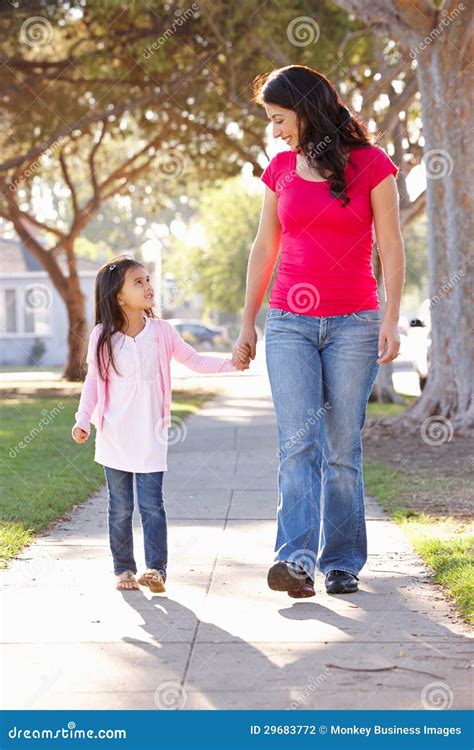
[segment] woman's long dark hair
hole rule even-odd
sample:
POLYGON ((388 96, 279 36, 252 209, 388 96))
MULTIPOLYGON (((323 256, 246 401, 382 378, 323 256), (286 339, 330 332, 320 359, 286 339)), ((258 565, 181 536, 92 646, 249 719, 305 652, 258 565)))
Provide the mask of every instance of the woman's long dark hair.
MULTIPOLYGON (((117 299, 117 295, 123 287, 125 276, 128 270, 135 267, 143 267, 143 264, 131 258, 124 256, 120 256, 109 261, 100 268, 97 274, 95 286, 95 325, 102 324, 102 330, 97 341, 96 359, 100 375, 105 379, 110 363, 119 375, 113 356, 112 335, 116 332, 122 331, 128 321, 127 317, 117 299), (108 361, 107 366, 104 354, 105 347, 108 354, 108 361)), ((152 318, 156 317, 152 309, 144 309, 145 315, 152 318)))
POLYGON ((324 179, 329 179, 331 193, 342 201, 344 207, 350 200, 345 192, 346 188, 344 169, 347 161, 346 152, 353 147, 371 145, 367 127, 351 113, 341 100, 333 84, 321 74, 307 66, 299 65, 290 65, 259 76, 253 82, 253 101, 261 105, 265 103, 292 110, 296 113, 299 136, 298 151, 303 153, 309 166, 317 169, 324 179))

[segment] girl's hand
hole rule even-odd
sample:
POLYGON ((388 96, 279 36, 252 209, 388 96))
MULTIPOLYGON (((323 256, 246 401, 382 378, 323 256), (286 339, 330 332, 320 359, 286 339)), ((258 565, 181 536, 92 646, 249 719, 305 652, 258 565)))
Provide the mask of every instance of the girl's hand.
POLYGON ((236 347, 235 346, 233 350, 233 355, 232 359, 234 366, 236 366, 238 370, 242 371, 249 368, 249 361, 250 347, 242 346, 236 347))
POLYGON ((234 350, 242 346, 247 347, 250 349, 249 355, 251 360, 255 359, 256 353, 257 335, 254 324, 243 324, 239 336, 239 337, 234 348, 234 350))
POLYGON ((378 351, 379 359, 376 360, 377 364, 386 364, 393 360, 398 356, 400 348, 400 336, 398 326, 398 320, 394 320, 393 318, 382 318, 378 344, 378 351))
POLYGON ((75 442, 80 444, 86 442, 89 436, 89 434, 80 428, 79 427, 75 427, 72 432, 72 436, 75 442))

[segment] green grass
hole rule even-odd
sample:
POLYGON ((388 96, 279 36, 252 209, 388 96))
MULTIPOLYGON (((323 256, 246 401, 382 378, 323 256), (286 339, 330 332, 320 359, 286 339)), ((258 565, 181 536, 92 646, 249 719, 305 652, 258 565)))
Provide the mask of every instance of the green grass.
MULTIPOLYGON (((399 524, 407 535, 414 548, 433 572, 435 582, 444 586, 454 600, 463 619, 470 624, 474 624, 474 535, 466 533, 462 520, 448 516, 432 516, 410 507, 410 494, 413 490, 413 479, 402 470, 389 464, 364 458, 364 480, 367 491, 388 511, 395 522, 399 524)), ((444 484, 452 484, 452 480, 426 473, 422 478, 425 490, 429 487, 441 489, 444 484)), ((396 405, 369 404, 368 416, 384 417, 383 408, 389 417, 396 405), (377 414, 369 414, 373 406, 377 407, 377 414)))
MULTIPOLYGON (((44 529, 74 505, 84 500, 104 482, 103 467, 94 462, 94 443, 93 434, 86 444, 78 445, 72 439, 70 433, 79 399, 56 398, 4 401, 0 406, 0 476, 2 491, 0 495, 0 567, 4 566, 23 546, 31 541, 34 534, 44 529)), ((172 414, 184 419, 190 414, 195 412, 209 394, 180 392, 173 393, 172 414)))

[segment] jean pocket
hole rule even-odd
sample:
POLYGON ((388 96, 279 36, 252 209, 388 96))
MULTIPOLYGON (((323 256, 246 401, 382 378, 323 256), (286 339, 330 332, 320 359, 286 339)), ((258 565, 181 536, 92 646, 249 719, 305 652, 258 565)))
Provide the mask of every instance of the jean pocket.
POLYGON ((357 313, 352 313, 351 315, 352 319, 358 321, 362 323, 371 324, 376 324, 381 322, 381 314, 380 310, 367 310, 365 311, 357 311, 357 313))
POLYGON ((300 317, 297 313, 278 308, 269 308, 268 312, 267 310, 266 320, 275 319, 275 318, 280 320, 292 317, 300 317))

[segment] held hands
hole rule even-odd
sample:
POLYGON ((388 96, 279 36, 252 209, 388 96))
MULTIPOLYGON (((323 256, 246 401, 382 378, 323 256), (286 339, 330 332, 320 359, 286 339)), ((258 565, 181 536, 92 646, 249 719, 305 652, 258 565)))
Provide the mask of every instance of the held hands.
POLYGON ((232 359, 234 366, 236 366, 239 371, 249 369, 250 353, 250 346, 246 345, 237 345, 233 348, 233 355, 232 359))
POLYGON ((78 427, 75 427, 72 432, 72 436, 75 442, 81 444, 87 441, 87 440, 89 436, 87 432, 78 427))
POLYGON ((256 353, 257 335, 254 324, 250 324, 243 324, 236 344, 233 350, 233 363, 240 369, 248 369, 250 360, 255 359, 256 353))
POLYGON ((380 329, 378 344, 378 353, 379 357, 376 361, 378 365, 386 364, 393 360, 399 355, 400 345, 400 336, 398 326, 398 320, 383 317, 380 329))

